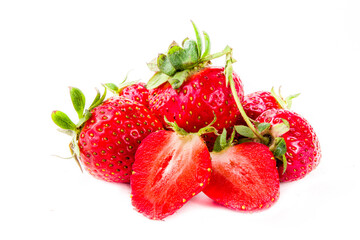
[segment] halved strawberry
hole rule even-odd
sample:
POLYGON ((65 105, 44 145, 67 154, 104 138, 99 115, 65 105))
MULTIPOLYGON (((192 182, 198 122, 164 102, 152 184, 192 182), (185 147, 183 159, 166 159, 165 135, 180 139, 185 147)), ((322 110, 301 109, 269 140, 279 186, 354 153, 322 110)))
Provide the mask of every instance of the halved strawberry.
POLYGON ((279 177, 276 166, 276 161, 266 145, 253 142, 248 142, 228 147, 218 152, 211 152, 212 164, 212 173, 210 182, 203 192, 209 197, 220 204, 232 209, 243 211, 255 211, 270 207, 279 198, 279 177))
POLYGON ((205 144, 199 135, 195 134, 188 134, 184 135, 171 131, 162 130, 151 134, 143 140, 138 149, 135 156, 135 162, 133 165, 133 173, 131 177, 132 199, 132 203, 136 210, 151 219, 160 220, 174 213, 193 197, 204 189, 208 183, 211 173, 211 163, 210 154, 205 144))

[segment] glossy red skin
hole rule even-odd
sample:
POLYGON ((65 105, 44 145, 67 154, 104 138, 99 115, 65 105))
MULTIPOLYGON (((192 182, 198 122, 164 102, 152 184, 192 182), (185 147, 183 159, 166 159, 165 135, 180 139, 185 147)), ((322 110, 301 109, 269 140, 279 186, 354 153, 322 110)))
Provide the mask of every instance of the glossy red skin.
POLYGON ((120 91, 119 96, 123 96, 129 99, 133 100, 142 104, 147 107, 149 106, 149 90, 145 88, 145 83, 135 83, 137 84, 133 84, 124 88, 120 91))
POLYGON ((298 114, 289 110, 283 109, 272 109, 266 111, 257 118, 256 121, 261 122, 267 122, 273 125, 279 123, 284 119, 288 121, 290 125, 290 130, 282 136, 286 142, 287 148, 286 156, 287 160, 287 167, 285 173, 282 175, 283 169, 282 163, 279 162, 278 167, 281 182, 295 181, 301 179, 317 167, 320 161, 321 155, 321 150, 319 141, 312 127, 307 120, 298 114))
POLYGON ((280 109, 281 107, 276 100, 271 94, 270 92, 264 91, 259 91, 245 95, 244 100, 242 103, 244 109, 248 117, 254 120, 261 114, 265 111, 269 109, 280 109))
POLYGON ((206 195, 218 203, 228 208, 247 212, 251 212, 261 210, 268 208, 274 204, 278 198, 280 193, 280 185, 278 172, 276 166, 276 161, 266 145, 253 142, 248 142, 232 146, 219 153, 211 152, 212 162, 212 168, 213 170, 209 184, 203 191, 206 195))
POLYGON ((129 182, 132 169, 132 165, 135 159, 135 153, 142 140, 152 132, 163 129, 163 127, 159 120, 146 108, 142 105, 134 101, 118 96, 114 96, 105 101, 99 106, 93 109, 91 118, 85 124, 79 136, 78 144, 80 149, 80 159, 85 169, 96 178, 111 182, 122 182, 127 183, 129 182))
MULTIPOLYGON (((173 89, 169 83, 163 84, 156 89, 150 90, 149 99, 149 108, 162 122, 165 117, 170 121, 176 121, 177 124, 188 132, 196 132, 201 128, 206 126, 214 120, 214 112, 218 120, 213 125, 220 133, 225 127, 230 135, 234 125, 239 123, 240 115, 231 92, 230 86, 226 87, 226 82, 224 72, 224 68, 218 67, 207 67, 199 70, 193 73, 183 84, 179 89, 173 89)), ((238 97, 242 101, 244 96, 242 83, 239 77, 233 72, 233 77, 238 97)), ((215 134, 207 134, 203 137, 207 141, 209 149, 211 149, 216 138, 215 134)))
POLYGON ((133 173, 131 177, 132 199, 132 203, 136 210, 151 219, 158 220, 162 219, 174 213, 193 197, 203 190, 208 183, 211 173, 211 163, 210 154, 203 140, 198 135, 189 135, 185 137, 179 136, 175 132, 163 130, 150 134, 142 143, 137 150, 133 167, 133 173))

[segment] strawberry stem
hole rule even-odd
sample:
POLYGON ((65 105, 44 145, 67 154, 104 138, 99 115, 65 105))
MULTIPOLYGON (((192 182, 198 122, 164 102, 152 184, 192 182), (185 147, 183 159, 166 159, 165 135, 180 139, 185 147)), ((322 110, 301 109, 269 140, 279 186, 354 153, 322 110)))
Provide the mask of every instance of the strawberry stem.
POLYGON ((280 93, 276 94, 274 88, 275 87, 272 87, 271 92, 271 94, 276 100, 281 107, 281 108, 286 109, 290 109, 292 105, 292 100, 300 95, 300 93, 294 94, 289 96, 285 99, 282 97, 281 92, 281 87, 280 85, 278 92, 280 93))
POLYGON ((239 110, 241 115, 250 129, 251 129, 257 138, 263 143, 267 145, 269 140, 265 137, 261 135, 261 134, 255 127, 251 122, 247 115, 246 114, 244 109, 238 96, 233 79, 232 72, 233 68, 232 67, 232 63, 236 61, 232 58, 232 51, 230 51, 230 52, 226 54, 226 58, 225 75, 227 79, 226 80, 230 85, 231 91, 232 93, 238 109, 239 110))
POLYGON ((268 139, 264 137, 259 133, 246 114, 243 108, 240 100, 237 94, 237 91, 236 91, 234 82, 231 75, 230 82, 229 80, 231 90, 234 97, 234 99, 239 110, 241 115, 250 129, 251 129, 258 139, 265 144, 268 143, 268 139))

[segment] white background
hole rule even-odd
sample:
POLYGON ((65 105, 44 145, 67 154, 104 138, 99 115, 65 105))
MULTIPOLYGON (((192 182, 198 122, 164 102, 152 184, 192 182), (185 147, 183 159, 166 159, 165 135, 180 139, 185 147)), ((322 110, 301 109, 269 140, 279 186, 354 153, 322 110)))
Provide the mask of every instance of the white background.
MULTIPOLYGON (((360 190, 359 123, 359 104, 358 91, 360 55, 359 1, 334 0, 272 1, 109 1, 26 1, 0 1, 0 96, 1 100, 0 211, 0 239, 227 239, 310 239, 331 237, 345 239, 359 239, 360 190), (301 92, 301 96, 294 100, 293 109, 308 119, 318 135, 322 147, 323 157, 317 169, 300 181, 281 185, 280 199, 273 207, 263 212, 248 214, 232 211, 216 205, 202 194, 198 195, 175 214, 162 221, 151 221, 132 209, 129 185, 104 183, 80 172, 74 161, 57 158, 51 155, 69 156, 67 145, 70 139, 57 132, 50 116, 52 110, 63 110, 76 120, 68 93, 68 86, 76 86, 84 91, 90 103, 101 83, 112 82, 119 83, 130 69, 129 79, 146 81, 152 75, 145 63, 166 50, 172 39, 181 42, 186 36, 194 38, 190 19, 202 30, 208 31, 212 42, 212 52, 221 51, 227 44, 234 48, 234 58, 238 60, 234 67, 244 83, 246 93, 282 86, 284 95, 301 92)), ((222 59, 215 64, 224 64, 222 59)))

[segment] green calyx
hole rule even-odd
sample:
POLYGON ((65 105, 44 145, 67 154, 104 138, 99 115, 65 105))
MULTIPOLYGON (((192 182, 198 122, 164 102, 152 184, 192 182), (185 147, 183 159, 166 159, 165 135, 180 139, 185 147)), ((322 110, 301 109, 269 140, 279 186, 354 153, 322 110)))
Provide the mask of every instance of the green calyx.
POLYGON ((185 130, 182 128, 180 128, 176 122, 170 122, 164 115, 164 120, 167 125, 174 131, 178 134, 184 136, 186 136, 190 134, 195 134, 199 136, 209 133, 213 133, 217 135, 218 135, 218 133, 215 127, 211 126, 216 122, 217 119, 214 112, 214 118, 212 122, 206 126, 198 130, 200 131, 193 133, 189 133, 185 130))
POLYGON ((76 125, 64 112, 60 111, 52 111, 51 117, 54 123, 59 127, 60 127, 59 131, 60 131, 71 136, 72 140, 70 144, 70 150, 72 155, 75 159, 81 170, 81 166, 78 157, 80 155, 80 151, 78 145, 78 137, 85 123, 91 116, 91 110, 100 105, 104 100, 106 96, 106 87, 102 96, 97 88, 97 94, 93 101, 87 110, 85 107, 85 97, 81 90, 74 87, 70 87, 70 95, 72 103, 77 114, 79 119, 76 125))
POLYGON ((252 130, 247 126, 240 125, 234 127, 237 133, 245 137, 246 137, 245 141, 249 140, 259 142, 269 146, 269 150, 272 152, 275 158, 283 163, 283 174, 286 170, 287 164, 285 154, 287 150, 286 143, 282 136, 291 129, 288 121, 282 118, 282 122, 274 125, 273 126, 269 123, 263 123, 253 122, 257 132, 264 138, 259 140, 252 130))
POLYGON ((146 85, 147 89, 153 89, 168 81, 174 89, 179 88, 186 79, 190 75, 191 71, 205 67, 209 65, 211 60, 230 53, 233 50, 228 46, 221 52, 210 55, 210 49, 211 47, 209 35, 205 32, 203 32, 204 44, 204 51, 203 48, 203 44, 202 37, 194 22, 192 22, 196 37, 196 40, 192 40, 188 38, 185 38, 180 46, 175 42, 171 43, 166 54, 160 54, 147 65, 152 71, 156 72, 146 85))
POLYGON ((235 130, 233 130, 233 131, 230 138, 228 140, 227 137, 227 130, 224 128, 222 132, 217 138, 214 144, 213 151, 214 152, 220 152, 229 147, 233 145, 233 143, 235 136, 235 130))
POLYGON ((124 80, 118 85, 117 85, 113 83, 107 83, 103 84, 104 87, 113 93, 117 95, 126 87, 130 86, 139 82, 139 80, 137 81, 128 81, 128 74, 127 74, 124 80))
MULTIPOLYGON (((275 158, 283 163, 283 174, 286 170, 287 162, 285 157, 286 149, 286 145, 285 141, 281 136, 285 133, 290 130, 289 124, 284 118, 282 123, 277 124, 273 127, 268 123, 261 123, 253 122, 247 115, 238 96, 233 79, 232 74, 233 69, 232 65, 235 61, 232 57, 232 52, 226 53, 226 60, 225 73, 227 84, 229 83, 235 102, 240 113, 247 125, 247 126, 239 125, 241 126, 234 126, 235 131, 239 134, 246 137, 239 142, 254 141, 259 142, 268 146, 269 146, 269 150, 273 152, 275 158)), ((287 99, 287 106, 291 105, 291 99, 299 95, 294 95, 287 99)), ((280 101, 276 98, 278 102, 280 101)))
POLYGON ((281 88, 280 86, 277 94, 275 91, 273 86, 271 90, 271 95, 274 97, 280 106, 281 108, 286 109, 290 109, 292 105, 292 100, 300 95, 300 93, 294 94, 289 96, 285 98, 282 97, 281 92, 281 88))

